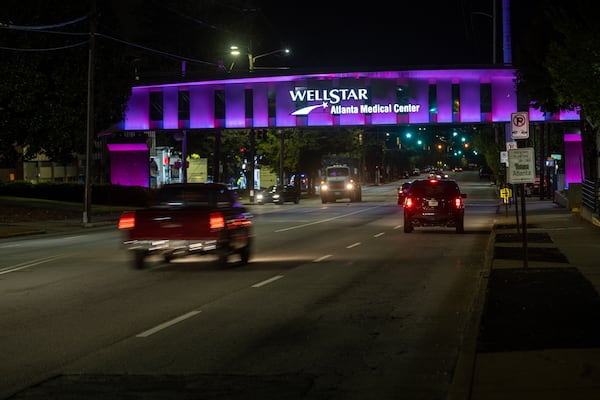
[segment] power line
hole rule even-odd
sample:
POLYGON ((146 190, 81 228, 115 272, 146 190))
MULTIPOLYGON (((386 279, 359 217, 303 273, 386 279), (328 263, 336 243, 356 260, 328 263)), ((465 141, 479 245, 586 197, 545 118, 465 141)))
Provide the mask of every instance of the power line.
POLYGON ((199 19, 185 14, 173 8, 166 5, 161 2, 153 2, 154 4, 164 8, 175 14, 179 17, 190 20, 190 21, 194 22, 199 25, 206 26, 213 30, 225 32, 229 33, 233 33, 229 30, 216 25, 205 22, 199 19))
POLYGON ((215 63, 195 59, 184 56, 174 54, 154 49, 123 40, 107 35, 99 33, 95 35, 111 40, 133 47, 142 49, 151 52, 163 55, 169 57, 183 60, 195 63, 206 65, 218 65, 215 63))
MULTIPOLYGON (((29 31, 39 33, 44 33, 64 35, 72 35, 76 36, 91 35, 91 33, 81 33, 61 32, 49 31, 48 29, 60 28, 80 22, 90 17, 86 15, 70 21, 55 24, 31 26, 25 25, 17 25, 0 22, 0 28, 12 30, 25 31, 29 31)), ((170 53, 140 45, 111 36, 96 32, 95 35, 132 47, 142 49, 146 51, 189 62, 198 64, 216 66, 217 63, 210 62, 170 53)), ((45 48, 21 48, 0 46, 0 50, 30 52, 41 52, 62 50, 80 46, 90 42, 86 41, 64 46, 45 48)), ((196 23, 206 24, 201 21, 193 19, 196 23)), ((213 29, 220 29, 215 26, 209 25, 213 29)), ((171 8, 170 11, 177 12, 171 8)))
POLYGON ((87 41, 80 42, 75 44, 62 46, 61 47, 43 48, 16 48, 0 46, 1 51, 2 50, 16 51, 25 52, 39 52, 54 51, 67 49, 76 47, 88 44, 89 41, 85 40, 87 41))
POLYGON ((86 15, 70 21, 49 25, 34 26, 16 25, 4 23, 0 22, 0 27, 5 28, 17 30, 33 31, 40 30, 50 29, 63 27, 77 23, 83 21, 89 17, 86 15))

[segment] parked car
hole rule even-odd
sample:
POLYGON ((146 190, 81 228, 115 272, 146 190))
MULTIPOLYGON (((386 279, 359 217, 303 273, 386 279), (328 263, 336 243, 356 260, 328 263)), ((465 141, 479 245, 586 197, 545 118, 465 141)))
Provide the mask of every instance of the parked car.
POLYGON ((402 184, 397 190, 397 200, 398 206, 403 206, 405 198, 409 191, 412 181, 407 181, 402 184))
POLYGON ((433 226, 454 227, 457 233, 464 233, 464 199, 468 196, 461 192, 456 180, 446 179, 419 179, 413 181, 404 202, 404 232, 409 233, 413 231, 415 227, 433 226))
POLYGON ((489 167, 483 166, 479 168, 479 175, 480 179, 486 179, 491 180, 493 175, 493 174, 492 170, 489 167))
POLYGON ((256 197, 256 202, 260 205, 268 203, 282 204, 286 202, 292 202, 298 204, 300 200, 300 191, 293 185, 273 185, 265 190, 258 193, 256 197))
POLYGON ((431 170, 429 173, 429 178, 432 179, 445 179, 449 177, 450 176, 446 173, 440 170, 434 169, 436 170, 431 170))
POLYGON ((295 186, 296 182, 296 176, 300 177, 299 178, 299 183, 300 189, 303 193, 304 192, 308 191, 309 187, 309 181, 307 175, 303 173, 299 174, 293 174, 290 178, 289 184, 293 186, 295 186))

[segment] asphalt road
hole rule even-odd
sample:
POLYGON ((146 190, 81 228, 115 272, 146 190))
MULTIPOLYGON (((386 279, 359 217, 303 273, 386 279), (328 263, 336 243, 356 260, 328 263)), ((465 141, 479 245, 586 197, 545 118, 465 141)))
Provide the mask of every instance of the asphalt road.
POLYGON ((402 214, 396 203, 396 184, 365 188, 362 203, 339 202, 323 205, 317 198, 295 204, 252 206, 257 247, 249 265, 220 268, 208 257, 191 257, 168 263, 156 258, 148 270, 131 269, 130 256, 119 247, 120 234, 112 228, 0 241, 0 353, 4 355, 0 368, 0 398, 23 399, 62 397, 94 399, 136 398, 204 399, 330 399, 445 398, 453 376, 464 333, 481 280, 484 254, 497 204, 492 187, 471 173, 460 173, 461 187, 466 193, 465 234, 459 236, 453 229, 421 228, 408 235, 402 232, 402 214))

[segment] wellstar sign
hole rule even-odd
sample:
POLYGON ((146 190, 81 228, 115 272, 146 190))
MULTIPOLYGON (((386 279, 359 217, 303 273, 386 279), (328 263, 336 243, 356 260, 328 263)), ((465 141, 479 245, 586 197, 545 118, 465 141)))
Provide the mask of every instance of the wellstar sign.
POLYGON ((294 102, 321 102, 319 104, 303 107, 290 114, 296 116, 302 116, 307 115, 314 110, 320 108, 326 112, 329 107, 329 113, 333 115, 352 114, 396 113, 404 113, 419 112, 420 108, 420 104, 402 104, 392 103, 378 104, 340 105, 340 101, 369 101, 369 92, 367 88, 338 88, 329 90, 307 89, 297 89, 289 91, 290 97, 294 102))

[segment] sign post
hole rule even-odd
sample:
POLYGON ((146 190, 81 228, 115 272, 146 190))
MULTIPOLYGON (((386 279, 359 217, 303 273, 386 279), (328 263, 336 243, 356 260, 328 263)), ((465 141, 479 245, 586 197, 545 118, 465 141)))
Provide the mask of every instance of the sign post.
POLYGON ((521 190, 521 203, 522 221, 523 227, 522 231, 523 243, 523 265, 525 269, 528 265, 527 236, 527 229, 525 205, 525 194, 524 185, 526 184, 535 182, 535 167, 534 148, 529 147, 529 148, 508 149, 508 162, 510 166, 508 179, 509 183, 516 184, 520 184, 521 190))

